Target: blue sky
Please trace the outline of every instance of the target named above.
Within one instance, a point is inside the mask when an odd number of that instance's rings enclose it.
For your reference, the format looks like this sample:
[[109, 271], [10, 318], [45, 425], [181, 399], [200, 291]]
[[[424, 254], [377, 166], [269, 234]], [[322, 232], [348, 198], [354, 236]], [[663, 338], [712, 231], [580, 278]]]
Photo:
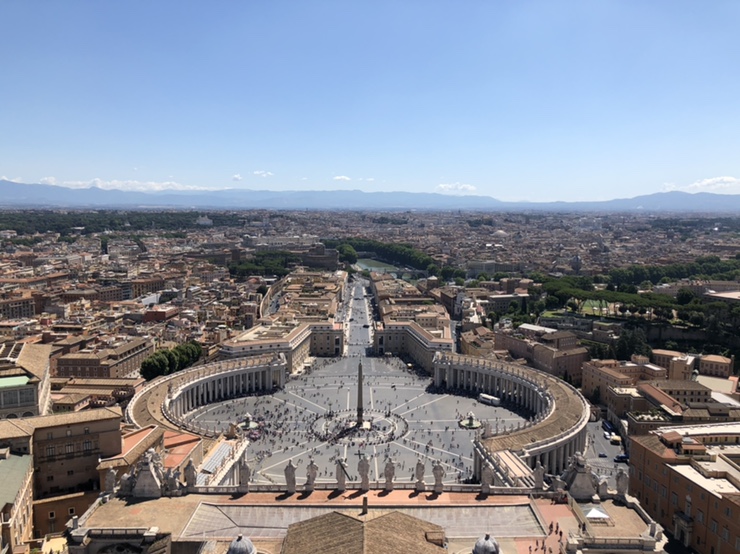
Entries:
[[396, 190], [488, 195], [505, 200], [602, 200], [670, 190], [740, 193], [740, 1], [630, 1], [383, 1], [145, 1], [107, 2], [7, 0], [0, 2], [0, 176], [24, 182], [146, 190], [173, 188], [331, 189]]

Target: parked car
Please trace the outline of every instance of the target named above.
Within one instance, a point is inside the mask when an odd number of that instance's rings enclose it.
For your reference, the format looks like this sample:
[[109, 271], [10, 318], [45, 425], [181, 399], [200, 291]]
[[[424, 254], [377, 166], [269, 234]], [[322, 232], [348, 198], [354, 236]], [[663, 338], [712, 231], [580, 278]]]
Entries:
[[607, 454], [604, 452], [599, 452], [598, 455], [599, 458], [607, 458]]
[[619, 463], [628, 463], [629, 459], [628, 455], [624, 454], [619, 454], [614, 458], [614, 462]]
[[603, 435], [605, 439], [610, 440], [611, 438], [612, 433], [608, 431], [605, 431]]

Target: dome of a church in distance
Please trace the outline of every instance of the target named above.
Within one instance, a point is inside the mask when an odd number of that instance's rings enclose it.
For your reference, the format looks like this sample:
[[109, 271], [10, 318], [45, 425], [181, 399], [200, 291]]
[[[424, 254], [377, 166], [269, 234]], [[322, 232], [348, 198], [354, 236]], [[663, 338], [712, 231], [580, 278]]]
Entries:
[[508, 233], [506, 231], [500, 230], [498, 230], [493, 233], [494, 238], [495, 237], [500, 238], [508, 237]]
[[472, 551], [472, 554], [500, 554], [499, 544], [490, 534], [486, 534], [485, 537], [481, 537], [476, 543]]
[[240, 534], [232, 541], [228, 549], [227, 554], [256, 554], [256, 549], [250, 539], [247, 538]]

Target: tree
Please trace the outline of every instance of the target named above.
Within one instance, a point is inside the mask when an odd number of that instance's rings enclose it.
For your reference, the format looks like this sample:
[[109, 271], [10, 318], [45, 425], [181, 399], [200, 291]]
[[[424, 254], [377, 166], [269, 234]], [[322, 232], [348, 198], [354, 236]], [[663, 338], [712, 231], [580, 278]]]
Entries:
[[339, 255], [339, 261], [350, 264], [355, 264], [358, 258], [357, 253], [355, 249], [352, 245], [348, 244], [340, 244], [337, 248]]
[[629, 360], [633, 354], [644, 355], [648, 356], [652, 353], [647, 341], [645, 333], [641, 328], [629, 329], [624, 328], [621, 333], [615, 345], [615, 354], [618, 360]]
[[696, 296], [692, 290], [686, 288], [682, 288], [677, 291], [676, 300], [679, 305], [686, 305], [696, 298]]

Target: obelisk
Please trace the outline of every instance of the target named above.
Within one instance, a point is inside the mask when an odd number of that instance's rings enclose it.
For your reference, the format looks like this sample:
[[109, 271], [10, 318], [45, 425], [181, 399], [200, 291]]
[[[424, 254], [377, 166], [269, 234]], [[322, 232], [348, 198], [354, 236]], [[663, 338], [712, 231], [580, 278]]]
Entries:
[[363, 424], [363, 377], [362, 364], [360, 360], [358, 367], [358, 383], [357, 406], [357, 427], [361, 428]]

